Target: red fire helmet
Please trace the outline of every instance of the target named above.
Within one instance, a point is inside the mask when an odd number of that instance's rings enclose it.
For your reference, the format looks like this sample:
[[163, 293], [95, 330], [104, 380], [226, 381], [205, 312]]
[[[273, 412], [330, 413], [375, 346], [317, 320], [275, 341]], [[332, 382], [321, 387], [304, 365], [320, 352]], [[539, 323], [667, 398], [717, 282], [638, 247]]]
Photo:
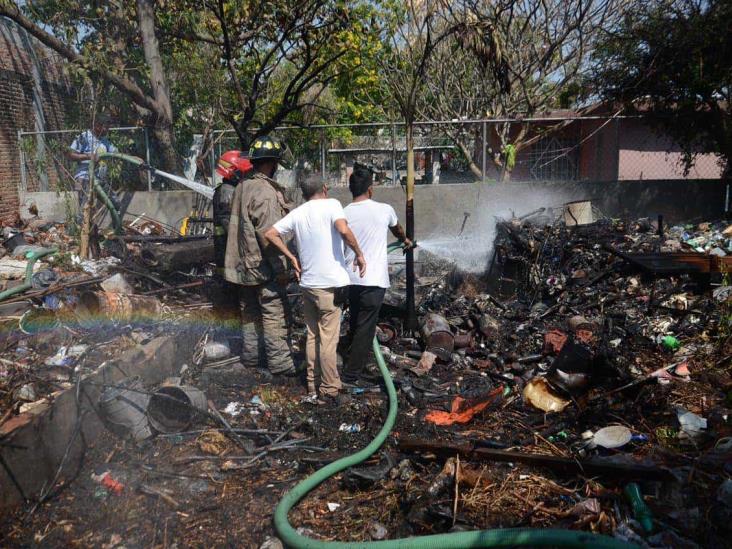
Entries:
[[216, 171], [224, 180], [236, 178], [239, 178], [245, 174], [253, 168], [252, 164], [242, 151], [236, 150], [231, 150], [222, 154], [217, 163]]

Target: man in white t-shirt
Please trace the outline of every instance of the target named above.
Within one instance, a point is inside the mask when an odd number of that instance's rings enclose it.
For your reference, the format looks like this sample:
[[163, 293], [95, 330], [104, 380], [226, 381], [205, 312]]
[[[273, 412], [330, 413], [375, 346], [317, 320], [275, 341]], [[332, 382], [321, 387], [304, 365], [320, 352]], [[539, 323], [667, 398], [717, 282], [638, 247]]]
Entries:
[[372, 356], [372, 341], [374, 337], [380, 308], [383, 301], [386, 289], [390, 287], [387, 256], [387, 231], [389, 230], [408, 247], [412, 246], [397, 218], [395, 211], [390, 205], [372, 201], [372, 193], [373, 174], [369, 168], [357, 164], [349, 179], [349, 186], [354, 200], [344, 210], [349, 224], [364, 253], [364, 257], [369, 266], [369, 271], [364, 277], [351, 276], [349, 292], [350, 328], [351, 345], [348, 359], [343, 373], [343, 380], [350, 383], [357, 381]]
[[[348, 287], [350, 280], [343, 249], [344, 242], [355, 254], [354, 267], [362, 278], [366, 273], [366, 262], [357, 241], [348, 225], [342, 206], [337, 200], [327, 198], [327, 188], [322, 179], [312, 175], [300, 184], [305, 203], [292, 211], [265, 232], [266, 239], [281, 251], [292, 264], [300, 282], [304, 303], [304, 313], [307, 330], [306, 354], [308, 391], [311, 395], [315, 395], [315, 369], [317, 363], [321, 369], [320, 403], [340, 405], [347, 401], [347, 396], [340, 393], [342, 385], [338, 372], [336, 350], [340, 333], [341, 311], [336, 289]], [[298, 256], [293, 256], [281, 237], [293, 234]]]

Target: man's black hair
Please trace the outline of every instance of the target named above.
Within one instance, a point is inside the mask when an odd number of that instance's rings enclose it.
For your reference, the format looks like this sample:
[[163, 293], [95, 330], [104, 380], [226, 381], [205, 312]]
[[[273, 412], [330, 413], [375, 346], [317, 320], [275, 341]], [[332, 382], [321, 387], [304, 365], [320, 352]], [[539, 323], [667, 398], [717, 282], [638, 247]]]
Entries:
[[361, 165], [355, 165], [352, 173], [349, 178], [349, 188], [354, 198], [362, 195], [366, 193], [373, 183], [373, 172], [368, 167]]

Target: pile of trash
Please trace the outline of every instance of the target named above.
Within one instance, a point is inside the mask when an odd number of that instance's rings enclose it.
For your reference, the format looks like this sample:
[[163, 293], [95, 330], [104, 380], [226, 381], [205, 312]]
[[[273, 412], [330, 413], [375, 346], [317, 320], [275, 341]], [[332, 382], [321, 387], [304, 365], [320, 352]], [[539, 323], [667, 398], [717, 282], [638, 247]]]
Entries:
[[[667, 227], [657, 220], [603, 220], [574, 228], [527, 217], [498, 223], [493, 260], [481, 277], [454, 271], [445, 262], [424, 260], [418, 282], [418, 329], [405, 328], [401, 264], [378, 323], [377, 335], [399, 394], [399, 416], [390, 436], [378, 455], [317, 487], [289, 516], [300, 532], [320, 539], [368, 541], [474, 529], [521, 527], [560, 528], [600, 533], [645, 547], [723, 546], [732, 524], [732, 289], [726, 276], [732, 228], [721, 222]], [[29, 523], [40, 532], [48, 523], [61, 524], [44, 541], [57, 544], [144, 545], [160, 543], [162, 527], [168, 544], [278, 547], [270, 517], [281, 495], [313, 470], [364, 447], [384, 425], [387, 396], [377, 371], [346, 388], [353, 400], [341, 408], [320, 407], [307, 400], [305, 386], [296, 380], [277, 381], [242, 367], [232, 349], [208, 338], [204, 327], [182, 380], [142, 389], [134, 379], [107, 389], [98, 404], [113, 435], [99, 442], [61, 506], [44, 508]], [[26, 331], [4, 330], [0, 347], [6, 372], [0, 378], [15, 396], [38, 388], [47, 368], [65, 370], [105, 360], [111, 352], [175, 329], [207, 308], [196, 285], [207, 273], [179, 263], [164, 235], [136, 235], [109, 247], [86, 267], [59, 258], [48, 264], [63, 282], [23, 294], [25, 311], [0, 313], [0, 321]], [[29, 334], [27, 312], [51, 316], [54, 329]], [[290, 327], [301, 360], [304, 326], [298, 314]], [[118, 418], [120, 396], [137, 403], [137, 413]], [[109, 321], [91, 328], [84, 311]], [[181, 392], [190, 405], [166, 407]], [[289, 291], [297, 313], [297, 288]], [[63, 344], [48, 333], [67, 334]], [[13, 541], [29, 541], [15, 530]], [[146, 311], [133, 319], [125, 311]], [[18, 412], [18, 400], [4, 405]]]
[[[191, 239], [163, 233], [153, 221], [130, 223], [124, 235], [91, 235], [89, 259], [80, 259], [78, 237], [68, 234], [66, 225], [37, 218], [23, 223], [19, 221], [1, 228], [0, 249], [0, 424], [27, 412], [38, 414], [47, 409], [49, 401], [72, 386], [75, 377], [91, 370], [129, 348], [164, 334], [179, 331], [179, 319], [198, 310], [202, 311], [200, 324], [194, 327], [199, 337], [207, 328], [206, 315], [211, 306], [199, 296], [184, 290], [203, 286], [211, 270], [206, 261], [195, 267], [190, 267], [197, 257], [213, 255], [209, 239], [196, 237]], [[190, 247], [192, 242], [199, 250], [197, 256], [181, 249]]]
[[[466, 481], [470, 496], [458, 497], [456, 483], [462, 466], [470, 479], [482, 474], [487, 485], [493, 469], [511, 475], [504, 462], [529, 464], [561, 473], [552, 480], [582, 487], [554, 493], [560, 500], [537, 500], [540, 512], [520, 495], [520, 483], [500, 481], [500, 491], [519, 509], [533, 515], [527, 524], [586, 528], [653, 547], [719, 543], [727, 533], [732, 510], [725, 496], [732, 468], [732, 377], [729, 372], [732, 355], [731, 302], [724, 258], [731, 250], [732, 227], [719, 222], [665, 228], [646, 219], [629, 224], [607, 219], [586, 226], [536, 225], [529, 220], [500, 222], [497, 228], [496, 252], [486, 278], [451, 276], [458, 284], [438, 283], [426, 292], [420, 304], [421, 340], [399, 339], [393, 325], [384, 325], [381, 335], [407, 407], [424, 426], [412, 426], [413, 435], [399, 442], [398, 448], [423, 455], [452, 456], [434, 480], [442, 479], [441, 496], [453, 495], [461, 516], [428, 502], [431, 517], [466, 521], [475, 527], [517, 526], [525, 522], [505, 523], [505, 509], [494, 507], [500, 520], [484, 519], [489, 497], [478, 497], [480, 482]], [[439, 500], [436, 483], [427, 490], [430, 497]], [[703, 471], [703, 478], [689, 474], [693, 467]], [[712, 525], [701, 518], [706, 516], [720, 517]], [[527, 471], [518, 477], [536, 478]]]

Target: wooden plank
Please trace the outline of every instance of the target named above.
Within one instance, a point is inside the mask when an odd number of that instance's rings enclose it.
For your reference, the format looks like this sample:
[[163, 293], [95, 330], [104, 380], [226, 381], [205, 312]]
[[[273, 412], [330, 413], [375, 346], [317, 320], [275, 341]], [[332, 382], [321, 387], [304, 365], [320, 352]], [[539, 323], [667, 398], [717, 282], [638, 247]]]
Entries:
[[588, 460], [577, 460], [554, 456], [530, 454], [520, 452], [478, 447], [472, 444], [454, 444], [414, 439], [406, 439], [399, 442], [398, 447], [402, 452], [431, 453], [443, 457], [451, 457], [457, 454], [465, 458], [482, 461], [490, 461], [520, 463], [550, 469], [556, 472], [589, 476], [598, 476], [645, 480], [674, 480], [669, 470], [657, 466], [640, 464], [621, 463], [599, 458], [595, 458]]

